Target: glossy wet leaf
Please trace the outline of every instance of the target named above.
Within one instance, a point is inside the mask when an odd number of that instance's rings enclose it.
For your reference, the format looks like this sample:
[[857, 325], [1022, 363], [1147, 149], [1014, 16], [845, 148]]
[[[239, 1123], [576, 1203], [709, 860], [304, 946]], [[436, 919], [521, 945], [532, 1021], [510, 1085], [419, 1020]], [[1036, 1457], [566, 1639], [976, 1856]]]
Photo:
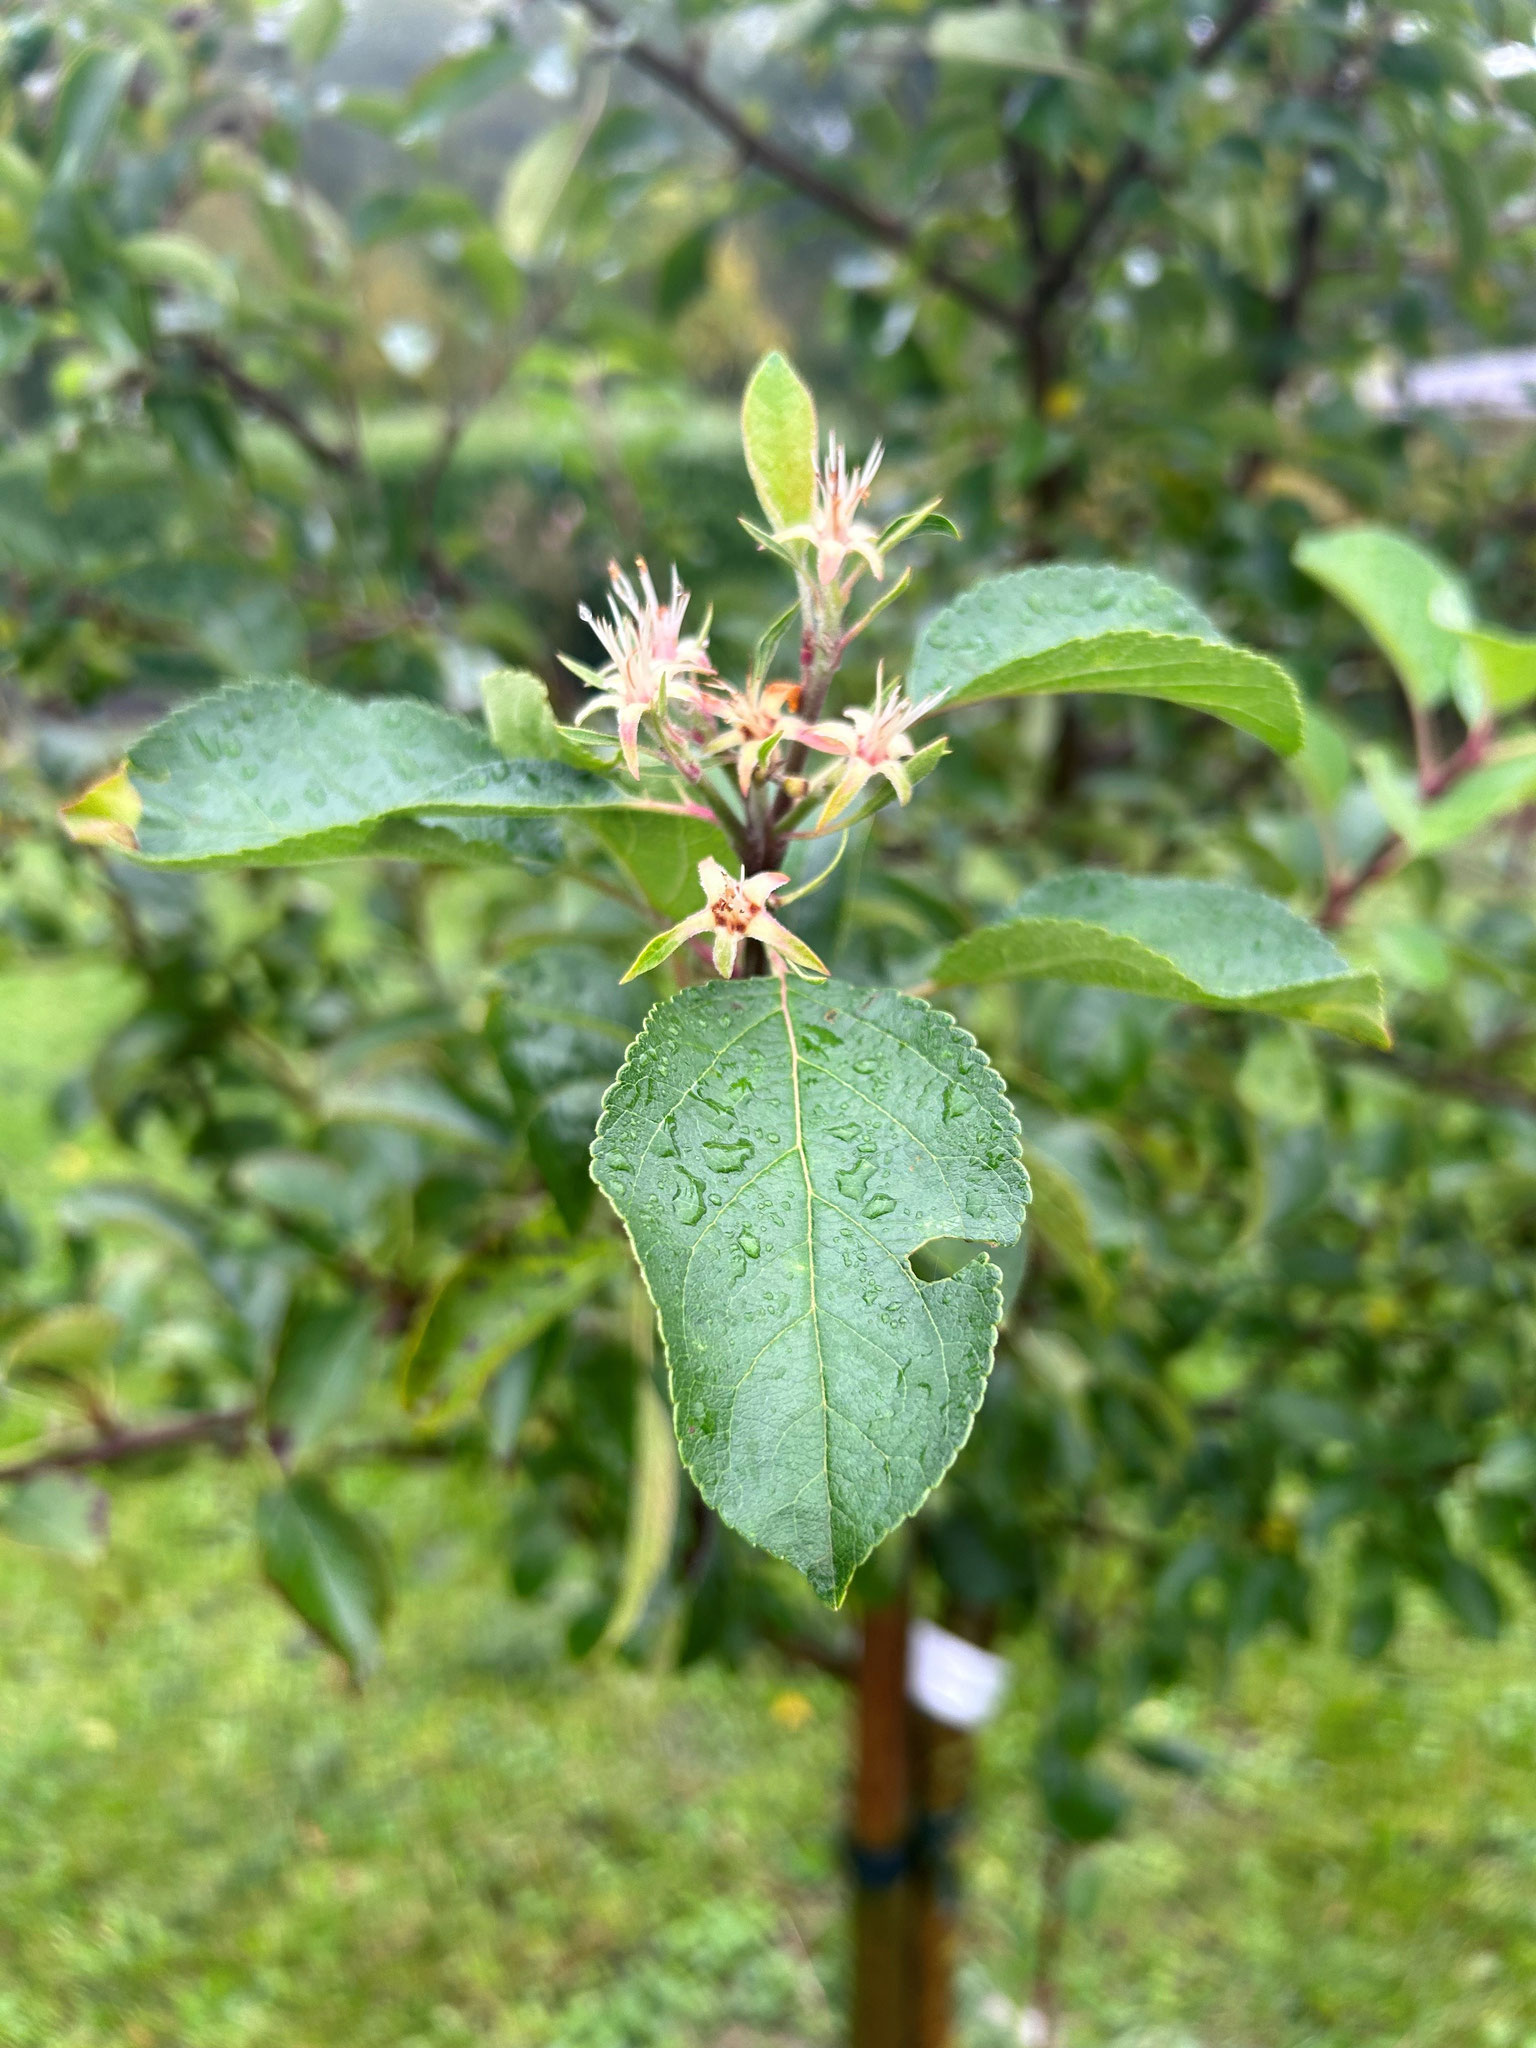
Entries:
[[134, 745], [126, 767], [144, 808], [137, 827], [138, 855], [159, 865], [192, 867], [291, 864], [387, 850], [387, 827], [432, 815], [473, 821], [534, 818], [624, 801], [612, 785], [559, 762], [505, 760], [480, 728], [413, 699], [353, 700], [289, 679], [230, 686], [171, 714]]
[[613, 961], [590, 947], [556, 946], [523, 956], [505, 969], [489, 1010], [485, 1032], [524, 1123], [530, 1155], [569, 1229], [579, 1229], [588, 1212], [594, 1190], [590, 1169], [590, 1149], [604, 1095], [645, 1012], [643, 989], [619, 984]]
[[1390, 1043], [1376, 974], [1353, 969], [1323, 933], [1273, 899], [1240, 885], [1177, 878], [1125, 876], [1102, 870], [1078, 870], [1053, 877], [1027, 890], [1009, 920], [970, 933], [944, 950], [933, 975], [939, 986], [1038, 977], [1108, 987], [1215, 1008], [1259, 1011], [1292, 1017], [1380, 1047]]
[[1153, 575], [1100, 566], [1050, 565], [1019, 570], [980, 582], [932, 618], [918, 642], [908, 689], [913, 700], [932, 699], [932, 709], [1009, 696], [1050, 692], [1120, 693], [1156, 698], [1210, 713], [1283, 753], [1295, 752], [1303, 737], [1302, 707], [1293, 682], [1275, 662], [1229, 643], [1194, 603]]
[[1398, 674], [1409, 696], [1422, 707], [1431, 707], [1452, 694], [1461, 665], [1461, 641], [1451, 622], [1459, 616], [1470, 624], [1473, 612], [1462, 579], [1438, 558], [1403, 535], [1382, 527], [1360, 525], [1306, 536], [1293, 551], [1297, 566], [1328, 590], [1366, 627]]
[[594, 1150], [594, 1175], [625, 1222], [661, 1317], [681, 1454], [706, 1499], [734, 1529], [800, 1568], [821, 1597], [835, 1605], [877, 1541], [919, 1506], [964, 1443], [985, 1388], [1001, 1304], [998, 1270], [983, 1256], [946, 1281], [921, 1283], [910, 1256], [930, 1240], [950, 1236], [1010, 1245], [1018, 1237], [1028, 1193], [1016, 1123], [995, 1071], [953, 1020], [911, 997], [837, 983], [786, 986], [766, 979], [695, 986], [653, 1010], [606, 1102]]
[[381, 1630], [393, 1601], [392, 1573], [382, 1540], [371, 1524], [343, 1507], [317, 1477], [302, 1475], [263, 1495], [257, 1505], [256, 1530], [262, 1568], [268, 1580], [308, 1625], [343, 1658], [355, 1679], [365, 1677], [378, 1661]]

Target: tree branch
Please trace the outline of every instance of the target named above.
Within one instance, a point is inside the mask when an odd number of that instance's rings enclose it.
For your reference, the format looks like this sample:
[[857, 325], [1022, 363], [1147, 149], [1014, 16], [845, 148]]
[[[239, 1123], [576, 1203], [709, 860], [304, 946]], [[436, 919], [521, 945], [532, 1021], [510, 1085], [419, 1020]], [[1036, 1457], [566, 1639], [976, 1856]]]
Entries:
[[[1126, 144], [1097, 187], [1087, 198], [1074, 230], [1037, 275], [1028, 294], [1025, 320], [1040, 321], [1072, 285], [1085, 256], [1127, 189], [1152, 170], [1152, 156], [1146, 145], [1138, 141]], [[1191, 67], [1200, 72], [1211, 69], [1234, 41], [1262, 11], [1268, 0], [1233, 0], [1209, 37], [1196, 49]]]
[[[1366, 886], [1385, 877], [1410, 858], [1410, 849], [1399, 834], [1393, 830], [1369, 860], [1353, 873], [1331, 877], [1318, 922], [1326, 929], [1341, 925], [1355, 900]], [[1420, 752], [1420, 794], [1426, 802], [1437, 798], [1483, 761], [1493, 736], [1492, 726], [1479, 726], [1470, 731], [1460, 748], [1442, 763], [1427, 762]]]
[[920, 252], [917, 228], [813, 170], [799, 155], [753, 128], [703, 80], [694, 64], [670, 55], [644, 39], [628, 37], [621, 15], [605, 0], [579, 0], [590, 20], [620, 39], [616, 49], [632, 67], [666, 89], [735, 145], [745, 162], [767, 174], [867, 238], [904, 256], [930, 285], [960, 301], [985, 320], [1011, 335], [1018, 329], [1019, 308], [935, 257]]
[[48, 1472], [76, 1470], [108, 1466], [165, 1451], [207, 1442], [223, 1442], [228, 1449], [241, 1448], [257, 1411], [253, 1402], [234, 1407], [205, 1411], [170, 1421], [114, 1430], [83, 1441], [61, 1443], [20, 1462], [0, 1465], [0, 1485], [18, 1483]]
[[188, 346], [195, 361], [205, 372], [219, 380], [235, 401], [280, 426], [319, 467], [340, 475], [353, 474], [359, 464], [354, 449], [332, 443], [315, 432], [294, 405], [283, 394], [251, 378], [215, 344], [202, 337], [191, 337]]

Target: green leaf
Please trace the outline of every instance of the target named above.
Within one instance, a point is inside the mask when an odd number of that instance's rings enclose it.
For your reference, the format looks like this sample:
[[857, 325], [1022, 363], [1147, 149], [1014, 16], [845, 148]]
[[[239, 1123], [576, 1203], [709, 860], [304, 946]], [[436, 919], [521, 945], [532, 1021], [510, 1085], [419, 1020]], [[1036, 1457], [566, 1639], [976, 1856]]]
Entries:
[[11, 201], [28, 215], [43, 194], [44, 182], [41, 173], [32, 157], [11, 141], [0, 138], [0, 195]]
[[582, 1302], [615, 1273], [619, 1259], [612, 1241], [595, 1240], [546, 1251], [531, 1251], [513, 1255], [485, 1253], [464, 1258], [440, 1283], [407, 1338], [400, 1367], [404, 1402], [412, 1406], [433, 1394], [445, 1404], [444, 1413], [456, 1414], [475, 1403], [497, 1368]]
[[1433, 554], [1401, 535], [1383, 527], [1361, 525], [1305, 536], [1293, 551], [1296, 565], [1327, 589], [1366, 627], [1398, 674], [1409, 697], [1422, 708], [1433, 707], [1452, 693], [1460, 668], [1461, 642], [1450, 620], [1472, 621], [1472, 608], [1463, 581]]
[[70, 1189], [60, 1200], [56, 1213], [58, 1224], [67, 1233], [77, 1235], [104, 1228], [119, 1227], [141, 1230], [200, 1262], [209, 1256], [211, 1245], [204, 1219], [197, 1210], [149, 1182], [101, 1181]]
[[49, 160], [52, 183], [59, 188], [81, 184], [92, 174], [115, 124], [119, 109], [138, 61], [138, 52], [131, 49], [110, 50], [96, 46], [85, 50], [71, 63], [59, 88], [50, 138]]
[[742, 404], [742, 438], [747, 465], [762, 508], [775, 530], [808, 521], [813, 513], [818, 431], [814, 397], [785, 357], [775, 350], [762, 358], [747, 386]]
[[350, 1417], [362, 1401], [375, 1370], [374, 1306], [365, 1300], [341, 1305], [297, 1304], [285, 1326], [265, 1401], [265, 1419], [270, 1436], [287, 1453], [300, 1454], [332, 1427]]
[[302, 0], [288, 30], [288, 48], [297, 62], [308, 67], [318, 63], [331, 49], [345, 24], [346, 12], [343, 0]]
[[406, 100], [405, 121], [398, 138], [406, 144], [433, 136], [450, 120], [464, 114], [523, 76], [526, 66], [524, 52], [504, 33], [477, 50], [443, 59], [415, 79]]
[[1045, 978], [1108, 987], [1219, 1009], [1262, 1011], [1307, 1022], [1378, 1047], [1390, 1045], [1379, 980], [1370, 972], [1353, 970], [1324, 935], [1281, 904], [1244, 886], [1176, 878], [1130, 877], [1096, 869], [1058, 874], [1026, 891], [1009, 921], [970, 933], [947, 948], [933, 973], [937, 985], [976, 984], [1014, 978]]
[[919, 1283], [909, 1261], [919, 1247], [940, 1236], [1013, 1244], [1029, 1197], [1016, 1124], [997, 1077], [971, 1039], [943, 1014], [908, 996], [835, 983], [796, 987], [767, 979], [698, 985], [653, 1010], [607, 1099], [594, 1148], [594, 1175], [627, 1227], [661, 1318], [680, 1450], [704, 1497], [734, 1529], [801, 1569], [824, 1601], [839, 1603], [855, 1570], [883, 1536], [920, 1505], [964, 1443], [985, 1389], [1001, 1305], [998, 1270], [979, 1257], [949, 1280]]
[[1502, 1629], [1504, 1609], [1497, 1588], [1481, 1569], [1469, 1561], [1450, 1555], [1443, 1560], [1436, 1578], [1435, 1589], [1448, 1610], [1466, 1633], [1481, 1640], [1494, 1640]]
[[324, 1121], [384, 1124], [455, 1144], [491, 1151], [505, 1147], [508, 1132], [479, 1114], [433, 1073], [419, 1068], [396, 1067], [345, 1075], [321, 1085], [317, 1110]]
[[712, 820], [664, 813], [617, 808], [609, 811], [587, 813], [582, 820], [585, 830], [603, 846], [651, 907], [674, 922], [704, 906], [698, 872], [699, 860], [710, 855], [734, 873], [739, 859], [720, 825]]
[[598, 1648], [621, 1646], [636, 1630], [670, 1561], [680, 1489], [680, 1472], [668, 1410], [652, 1384], [649, 1364], [642, 1363], [636, 1377], [633, 1451], [628, 1519], [620, 1580], [615, 1600], [599, 1639]]
[[1306, 711], [1304, 744], [1290, 759], [1288, 767], [1302, 785], [1315, 809], [1326, 817], [1330, 815], [1343, 796], [1351, 780], [1350, 743], [1337, 724], [1314, 705], [1308, 704]]
[[931, 710], [1007, 696], [1056, 691], [1121, 693], [1158, 698], [1207, 712], [1259, 738], [1280, 753], [1293, 753], [1303, 740], [1301, 700], [1285, 670], [1263, 656], [1231, 646], [1191, 601], [1150, 575], [1108, 567], [1053, 565], [1016, 571], [981, 582], [939, 613], [922, 632], [908, 688], [913, 701], [932, 699]]
[[543, 129], [512, 159], [504, 178], [495, 211], [496, 236], [507, 255], [521, 265], [531, 264], [541, 253], [560, 202], [580, 160], [603, 106], [604, 89], [600, 81], [588, 94], [581, 110], [572, 118]]
[[137, 831], [139, 858], [155, 865], [189, 867], [296, 864], [378, 851], [382, 826], [428, 812], [475, 818], [533, 817], [626, 801], [617, 787], [555, 761], [507, 761], [479, 728], [415, 699], [353, 700], [289, 679], [229, 686], [171, 714], [136, 743], [126, 766], [144, 807]]
[[121, 1317], [94, 1303], [74, 1303], [43, 1310], [25, 1320], [0, 1350], [0, 1366], [6, 1374], [29, 1372], [89, 1381], [101, 1380], [124, 1332]]
[[188, 236], [174, 233], [145, 233], [125, 239], [119, 250], [129, 272], [148, 283], [172, 286], [198, 294], [226, 308], [234, 303], [238, 294], [234, 278], [228, 267], [200, 242]]
[[1071, 57], [1064, 44], [1058, 22], [1042, 10], [1002, 0], [1002, 4], [942, 9], [931, 19], [926, 36], [929, 54], [940, 60], [1057, 76], [1085, 76], [1086, 68]]
[[302, 1475], [263, 1495], [257, 1506], [256, 1529], [262, 1568], [268, 1580], [308, 1625], [344, 1659], [354, 1679], [362, 1680], [378, 1661], [381, 1630], [393, 1602], [392, 1575], [383, 1541], [373, 1527], [341, 1506], [317, 1477]]
[[1032, 1188], [1029, 1222], [1031, 1243], [1037, 1238], [1047, 1246], [1079, 1288], [1094, 1315], [1106, 1313], [1113, 1295], [1113, 1284], [1095, 1242], [1089, 1205], [1081, 1189], [1067, 1170], [1037, 1146], [1025, 1143], [1021, 1154]]
[[82, 1479], [61, 1473], [44, 1473], [0, 1491], [0, 1533], [18, 1542], [59, 1553], [80, 1563], [96, 1563], [105, 1551], [108, 1531], [108, 1503], [105, 1493]]
[[247, 1153], [230, 1172], [231, 1182], [238, 1194], [276, 1213], [342, 1240], [361, 1227], [373, 1199], [368, 1188], [339, 1161], [317, 1153], [275, 1148]]
[[681, 237], [666, 253], [659, 268], [656, 291], [656, 306], [659, 317], [667, 321], [675, 320], [705, 289], [708, 284], [710, 257], [721, 223], [717, 217], [706, 220]]
[[509, 759], [561, 760], [566, 756], [544, 679], [525, 669], [510, 669], [495, 672], [482, 679], [481, 692], [487, 725], [494, 747]]
[[1499, 715], [1520, 709], [1536, 698], [1536, 636], [1522, 635], [1470, 624], [1452, 627], [1465, 652], [1466, 658], [1492, 712]]
[[526, 1128], [529, 1151], [566, 1225], [574, 1232], [584, 1223], [594, 1189], [590, 1171], [590, 1149], [604, 1093], [642, 1019], [646, 1001], [639, 988], [620, 986], [613, 962], [591, 948], [555, 945], [523, 957], [504, 970], [489, 1011], [485, 1032]]
[[1382, 748], [1362, 748], [1359, 760], [1368, 786], [1382, 814], [1414, 855], [1430, 855], [1444, 850], [1536, 800], [1536, 738], [1522, 738], [1497, 749], [1484, 763], [1460, 778], [1443, 795], [1426, 804], [1420, 800], [1415, 777], [1402, 772]]

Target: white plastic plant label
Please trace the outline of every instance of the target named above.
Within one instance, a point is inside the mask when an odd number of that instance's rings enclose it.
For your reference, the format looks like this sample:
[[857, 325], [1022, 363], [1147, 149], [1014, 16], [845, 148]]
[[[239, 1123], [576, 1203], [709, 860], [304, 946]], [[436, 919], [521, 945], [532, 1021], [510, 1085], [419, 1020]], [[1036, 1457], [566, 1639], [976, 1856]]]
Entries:
[[911, 1623], [908, 1637], [907, 1698], [932, 1719], [955, 1729], [977, 1729], [995, 1715], [1002, 1702], [1010, 1670], [1006, 1660], [971, 1643], [928, 1620], [918, 1618]]

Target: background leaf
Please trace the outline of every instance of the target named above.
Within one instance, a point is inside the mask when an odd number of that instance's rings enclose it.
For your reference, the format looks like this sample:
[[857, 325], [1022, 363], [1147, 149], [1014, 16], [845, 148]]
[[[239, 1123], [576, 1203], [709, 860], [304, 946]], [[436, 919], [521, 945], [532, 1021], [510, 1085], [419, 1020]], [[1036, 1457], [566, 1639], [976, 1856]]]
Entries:
[[589, 1154], [604, 1094], [643, 1016], [646, 1002], [641, 988], [619, 985], [612, 961], [592, 948], [556, 945], [522, 957], [505, 970], [489, 1011], [486, 1034], [525, 1125], [530, 1153], [568, 1228], [576, 1231], [584, 1221], [594, 1193]]
[[349, 1418], [360, 1404], [375, 1373], [374, 1305], [366, 1301], [343, 1304], [297, 1303], [285, 1326], [265, 1401], [267, 1431], [284, 1451], [298, 1456], [336, 1424]]
[[1406, 537], [1382, 526], [1360, 525], [1304, 537], [1293, 552], [1297, 565], [1331, 592], [1364, 625], [1381, 648], [1413, 701], [1428, 709], [1451, 695], [1461, 663], [1461, 641], [1449, 621], [1459, 616], [1471, 624], [1472, 608], [1463, 580], [1432, 553]]
[[317, 1477], [302, 1475], [263, 1495], [257, 1506], [257, 1537], [263, 1571], [271, 1584], [315, 1632], [342, 1657], [355, 1680], [365, 1678], [379, 1660], [380, 1633], [393, 1601], [392, 1576], [384, 1544], [371, 1525], [341, 1506]]
[[619, 1248], [609, 1240], [582, 1241], [548, 1251], [530, 1251], [512, 1255], [485, 1253], [466, 1258], [442, 1281], [407, 1338], [401, 1364], [402, 1397], [412, 1406], [435, 1394], [447, 1413], [457, 1413], [477, 1400], [492, 1374], [508, 1359], [602, 1286], [619, 1267]]
[[0, 1489], [0, 1533], [22, 1544], [53, 1551], [84, 1565], [98, 1561], [106, 1549], [109, 1520], [108, 1499], [101, 1489], [78, 1477], [62, 1473], [42, 1473], [28, 1480]]

